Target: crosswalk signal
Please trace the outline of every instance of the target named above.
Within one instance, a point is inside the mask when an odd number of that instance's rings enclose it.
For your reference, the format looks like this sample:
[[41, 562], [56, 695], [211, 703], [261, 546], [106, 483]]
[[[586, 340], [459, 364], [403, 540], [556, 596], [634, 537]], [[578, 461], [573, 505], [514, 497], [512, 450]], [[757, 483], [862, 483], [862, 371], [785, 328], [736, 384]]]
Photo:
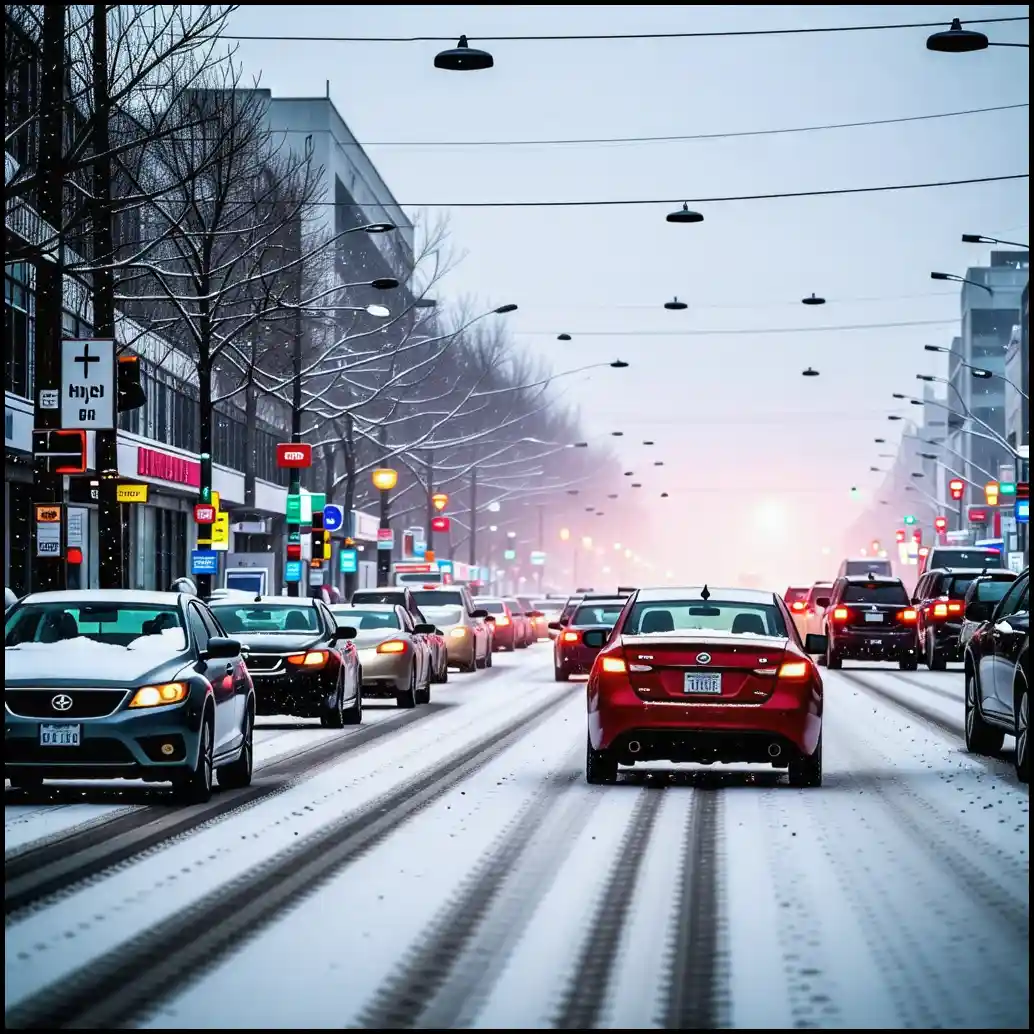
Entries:
[[311, 537], [311, 557], [313, 561], [327, 559], [329, 552], [326, 548], [330, 534], [324, 531], [324, 519], [322, 511], [313, 511], [311, 521], [312, 530]]
[[56, 475], [80, 475], [87, 471], [87, 435], [84, 429], [72, 429], [70, 430], [53, 430], [33, 431], [33, 452], [35, 469], [38, 473]]
[[131, 411], [143, 407], [147, 400], [142, 386], [140, 360], [139, 356], [128, 354], [118, 356], [117, 367], [117, 412]]

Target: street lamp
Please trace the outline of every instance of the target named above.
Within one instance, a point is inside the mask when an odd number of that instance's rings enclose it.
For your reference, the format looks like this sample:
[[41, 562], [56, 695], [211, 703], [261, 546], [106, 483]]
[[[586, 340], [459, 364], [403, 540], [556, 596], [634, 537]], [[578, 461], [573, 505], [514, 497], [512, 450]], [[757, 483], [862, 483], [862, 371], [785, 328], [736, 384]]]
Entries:
[[567, 333], [562, 333], [558, 335], [557, 340], [562, 341], [572, 341], [572, 336]]
[[570, 531], [567, 527], [560, 529], [559, 537], [562, 541], [566, 541], [570, 539]]
[[456, 47], [441, 51], [434, 58], [434, 68], [457, 71], [478, 70], [485, 70], [494, 66], [494, 60], [491, 54], [486, 51], [470, 47], [466, 35], [461, 35]]
[[949, 29], [940, 31], [929, 36], [926, 42], [926, 48], [931, 51], [950, 54], [969, 53], [986, 49], [990, 47], [1006, 47], [1029, 48], [1029, 44], [1017, 43], [991, 42], [985, 34], [974, 30], [963, 29], [960, 18], [953, 18]]
[[961, 240], [965, 243], [972, 243], [994, 245], [1001, 245], [1015, 247], [1023, 249], [1029, 249], [1029, 245], [997, 239], [983, 235], [973, 234], [962, 234]]
[[390, 277], [377, 278], [370, 282], [369, 286], [376, 290], [392, 290], [399, 287], [400, 283], [396, 278]]
[[688, 304], [681, 301], [676, 296], [670, 301], [664, 303], [664, 309], [671, 311], [681, 311], [688, 308]]
[[[390, 468], [377, 468], [370, 473], [373, 485], [380, 493], [380, 511], [379, 530], [390, 530], [390, 492], [396, 487], [398, 480], [398, 471]], [[378, 535], [377, 567], [377, 587], [389, 586], [393, 546], [390, 535]]]
[[701, 213], [688, 209], [688, 203], [684, 202], [682, 209], [671, 212], [666, 216], [666, 221], [670, 223], [689, 224], [699, 223], [704, 221], [704, 217]]
[[[1029, 395], [1014, 382], [1002, 374], [965, 362], [956, 356], [954, 361], [960, 366], [970, 370], [972, 376], [977, 379], [990, 379], [997, 376], [1025, 399], [1029, 401]], [[932, 352], [939, 352], [951, 354], [951, 349], [943, 346], [925, 345], [924, 350]], [[931, 375], [916, 374], [917, 379], [937, 383], [939, 379]]]
[[802, 371], [802, 376], [807, 377], [816, 377], [820, 375], [818, 371], [809, 366], [809, 367]]
[[801, 299], [802, 304], [809, 306], [818, 306], [826, 304], [826, 300], [824, 297], [818, 296], [813, 292], [810, 296]]
[[955, 282], [962, 283], [981, 288], [993, 296], [993, 289], [987, 285], [953, 273], [939, 272], [935, 271], [930, 273], [930, 278], [934, 280]]

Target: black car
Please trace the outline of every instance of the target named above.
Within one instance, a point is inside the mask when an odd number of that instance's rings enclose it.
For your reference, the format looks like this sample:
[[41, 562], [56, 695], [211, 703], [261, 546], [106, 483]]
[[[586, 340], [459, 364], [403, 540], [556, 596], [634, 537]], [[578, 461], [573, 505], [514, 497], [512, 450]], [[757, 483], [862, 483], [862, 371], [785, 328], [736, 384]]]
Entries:
[[239, 788], [251, 784], [255, 695], [238, 640], [229, 637], [206, 605], [192, 594], [122, 590], [77, 590], [30, 594], [5, 613], [5, 775], [15, 788], [32, 789], [47, 779], [136, 779], [170, 783], [185, 802], [200, 803], [210, 798], [214, 771], [223, 787]]
[[1005, 735], [1014, 735], [1016, 739], [1015, 765], [1018, 777], [1024, 782], [1028, 781], [1029, 659], [1029, 568], [1013, 582], [1003, 598], [996, 603], [975, 600], [967, 607], [966, 620], [980, 623], [967, 644], [965, 655], [965, 734], [967, 749], [976, 754], [991, 755], [1000, 751]]
[[358, 632], [352, 626], [339, 626], [326, 604], [320, 598], [255, 596], [249, 599], [228, 598], [212, 601], [211, 609], [221, 623], [245, 648], [247, 666], [255, 685], [258, 715], [282, 714], [305, 718], [318, 717], [324, 727], [335, 728], [362, 723], [361, 672], [354, 640]]
[[825, 661], [830, 669], [839, 669], [844, 659], [882, 661], [898, 661], [901, 670], [916, 670], [918, 666], [917, 616], [902, 581], [898, 578], [872, 573], [864, 575], [849, 575], [838, 577], [828, 595], [816, 598], [816, 605], [825, 608], [824, 631], [827, 643]]

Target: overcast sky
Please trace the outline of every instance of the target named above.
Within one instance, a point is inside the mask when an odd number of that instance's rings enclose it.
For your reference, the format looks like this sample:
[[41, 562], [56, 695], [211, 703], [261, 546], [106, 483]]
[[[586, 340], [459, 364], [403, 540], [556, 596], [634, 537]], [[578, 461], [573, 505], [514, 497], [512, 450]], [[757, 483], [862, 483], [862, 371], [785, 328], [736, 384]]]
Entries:
[[[789, 36], [617, 41], [519, 41], [484, 43], [497, 61], [493, 70], [459, 74], [433, 69], [434, 43], [242, 42], [244, 68], [277, 96], [322, 96], [326, 91], [406, 209], [460, 202], [685, 199], [707, 217], [701, 225], [667, 225], [668, 204], [572, 208], [452, 208], [451, 242], [466, 255], [440, 293], [447, 297], [474, 296], [485, 304], [519, 303], [511, 322], [516, 347], [546, 355], [557, 371], [620, 356], [633, 366], [565, 380], [565, 396], [579, 405], [588, 434], [625, 430], [624, 466], [642, 472], [653, 528], [607, 529], [689, 580], [723, 581], [754, 571], [777, 588], [831, 574], [821, 550], [851, 518], [850, 486], [875, 490], [873, 436], [890, 432], [891, 392], [917, 390], [916, 372], [943, 372], [923, 343], [948, 344], [958, 324], [958, 292], [929, 278], [931, 270], [963, 271], [986, 261], [988, 249], [959, 243], [963, 231], [1027, 241], [1029, 184], [1027, 180], [892, 193], [693, 205], [694, 198], [927, 182], [1028, 172], [1027, 108], [891, 125], [735, 138], [650, 143], [443, 147], [441, 142], [721, 134], [899, 118], [1027, 102], [1029, 51], [1004, 47], [956, 57], [926, 51], [926, 29]], [[734, 30], [932, 21], [1028, 14], [1026, 6], [540, 6], [242, 5], [229, 27], [240, 34], [371, 36], [503, 36]], [[1027, 41], [1028, 23], [982, 26], [995, 41]], [[823, 307], [803, 307], [800, 298], [814, 292], [829, 300]], [[690, 304], [682, 313], [661, 308], [675, 294]], [[848, 331], [859, 324], [919, 324]], [[655, 438], [654, 450], [633, 443]], [[822, 375], [803, 379], [807, 365]]]

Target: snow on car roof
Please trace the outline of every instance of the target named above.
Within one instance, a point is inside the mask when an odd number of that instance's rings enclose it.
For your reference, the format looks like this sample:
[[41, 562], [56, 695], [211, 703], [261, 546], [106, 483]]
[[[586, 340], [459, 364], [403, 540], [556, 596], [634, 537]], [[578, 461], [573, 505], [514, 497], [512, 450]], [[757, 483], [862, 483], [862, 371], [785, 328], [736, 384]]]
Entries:
[[117, 589], [85, 589], [80, 590], [45, 591], [31, 594], [21, 600], [22, 604], [51, 603], [59, 603], [73, 606], [85, 603], [111, 603], [138, 604], [148, 606], [177, 606], [183, 598], [197, 598], [188, 593]]
[[[715, 586], [707, 585], [710, 601], [719, 600], [723, 602], [772, 604], [777, 594], [771, 591], [752, 589]], [[679, 600], [700, 600], [703, 586], [679, 587], [675, 586], [667, 587], [640, 588], [636, 602], [649, 602]]]

